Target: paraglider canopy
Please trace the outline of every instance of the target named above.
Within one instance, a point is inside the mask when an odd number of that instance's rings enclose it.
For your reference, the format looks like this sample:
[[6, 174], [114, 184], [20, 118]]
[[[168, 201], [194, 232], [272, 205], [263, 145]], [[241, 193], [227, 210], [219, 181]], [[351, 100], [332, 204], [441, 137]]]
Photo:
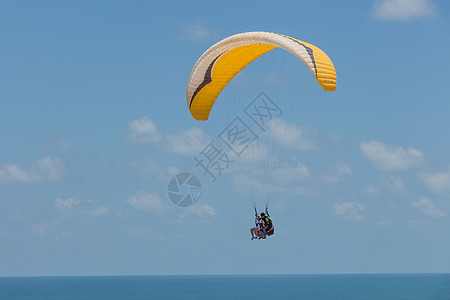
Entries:
[[192, 115], [196, 120], [207, 120], [213, 105], [218, 96], [225, 86], [243, 69], [249, 64], [264, 54], [276, 48], [281, 48], [291, 53], [301, 60], [313, 74], [320, 85], [325, 91], [335, 91], [337, 79], [335, 69], [333, 64], [327, 55], [320, 49], [313, 45], [288, 36], [275, 33], [265, 32], [248, 32], [231, 36], [217, 43], [208, 49], [199, 59], [196, 63], [190, 75], [186, 94], [187, 100], [187, 104]]

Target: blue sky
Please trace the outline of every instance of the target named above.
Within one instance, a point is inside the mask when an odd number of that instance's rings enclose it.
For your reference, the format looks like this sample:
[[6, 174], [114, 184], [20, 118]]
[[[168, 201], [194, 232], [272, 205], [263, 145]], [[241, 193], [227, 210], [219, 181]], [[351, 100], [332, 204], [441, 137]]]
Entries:
[[[376, 1], [264, 1], [241, 3], [198, 2], [104, 1], [0, 1], [1, 78], [0, 101], [0, 276], [63, 275], [325, 273], [404, 272], [450, 272], [450, 266], [450, 142], [450, 94], [448, 90], [450, 61], [449, 1], [415, 0], [380, 0]], [[249, 174], [238, 160], [214, 184], [195, 166], [193, 158], [211, 141], [217, 141], [222, 124], [200, 123], [192, 118], [186, 105], [185, 94], [188, 77], [195, 62], [207, 48], [225, 37], [248, 31], [268, 31], [286, 34], [319, 46], [332, 58], [338, 73], [337, 92], [321, 94], [310, 80], [314, 96], [306, 100], [310, 108], [301, 118], [284, 119], [284, 133], [291, 143], [277, 146], [285, 155], [281, 170], [290, 178], [276, 181], [277, 194], [273, 196], [270, 208], [277, 234], [264, 241], [250, 241], [249, 229], [253, 224], [252, 207], [239, 182]], [[203, 184], [203, 194], [195, 206], [186, 209], [175, 207], [168, 199], [166, 189], [170, 178], [181, 171], [195, 173]], [[244, 76], [242, 89], [238, 78], [221, 96], [231, 115], [242, 115], [241, 109], [225, 102], [229, 97], [249, 103], [266, 83], [250, 87]], [[287, 80], [272, 83], [277, 98], [298, 93], [298, 86]], [[247, 77], [266, 78], [259, 73], [277, 68], [276, 57], [268, 56], [265, 63], [246, 73]], [[280, 69], [295, 79], [295, 66]], [[247, 161], [262, 148], [247, 151]]]

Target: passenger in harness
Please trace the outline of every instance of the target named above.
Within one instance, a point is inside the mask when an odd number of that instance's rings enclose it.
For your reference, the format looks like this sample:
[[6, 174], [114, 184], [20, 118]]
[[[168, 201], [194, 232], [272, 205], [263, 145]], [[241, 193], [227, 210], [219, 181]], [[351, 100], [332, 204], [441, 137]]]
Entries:
[[263, 231], [265, 226], [263, 220], [257, 215], [255, 215], [255, 225], [256, 227], [250, 229], [252, 235], [252, 239], [251, 240], [258, 238], [258, 239], [265, 238], [264, 231]]

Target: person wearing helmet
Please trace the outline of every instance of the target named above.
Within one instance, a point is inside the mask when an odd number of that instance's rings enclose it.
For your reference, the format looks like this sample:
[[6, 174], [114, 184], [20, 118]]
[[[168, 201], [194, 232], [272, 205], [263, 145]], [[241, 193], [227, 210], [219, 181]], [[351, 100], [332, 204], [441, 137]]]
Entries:
[[266, 207], [265, 213], [263, 212], [260, 214], [264, 224], [263, 231], [264, 232], [264, 236], [268, 236], [272, 235], [274, 231], [272, 221], [268, 212], [268, 210]]

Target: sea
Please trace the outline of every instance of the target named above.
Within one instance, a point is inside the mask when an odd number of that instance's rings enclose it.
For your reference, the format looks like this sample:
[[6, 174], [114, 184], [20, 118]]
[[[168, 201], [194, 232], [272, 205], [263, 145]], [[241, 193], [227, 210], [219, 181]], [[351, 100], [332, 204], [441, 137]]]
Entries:
[[450, 299], [450, 274], [347, 274], [343, 275], [230, 275], [198, 276], [100, 276], [78, 277], [0, 277], [0, 299], [70, 300], [81, 299], [85, 300], [98, 299], [131, 299], [135, 300], [146, 299], [258, 299], [270, 300], [279, 299], [417, 299]]

